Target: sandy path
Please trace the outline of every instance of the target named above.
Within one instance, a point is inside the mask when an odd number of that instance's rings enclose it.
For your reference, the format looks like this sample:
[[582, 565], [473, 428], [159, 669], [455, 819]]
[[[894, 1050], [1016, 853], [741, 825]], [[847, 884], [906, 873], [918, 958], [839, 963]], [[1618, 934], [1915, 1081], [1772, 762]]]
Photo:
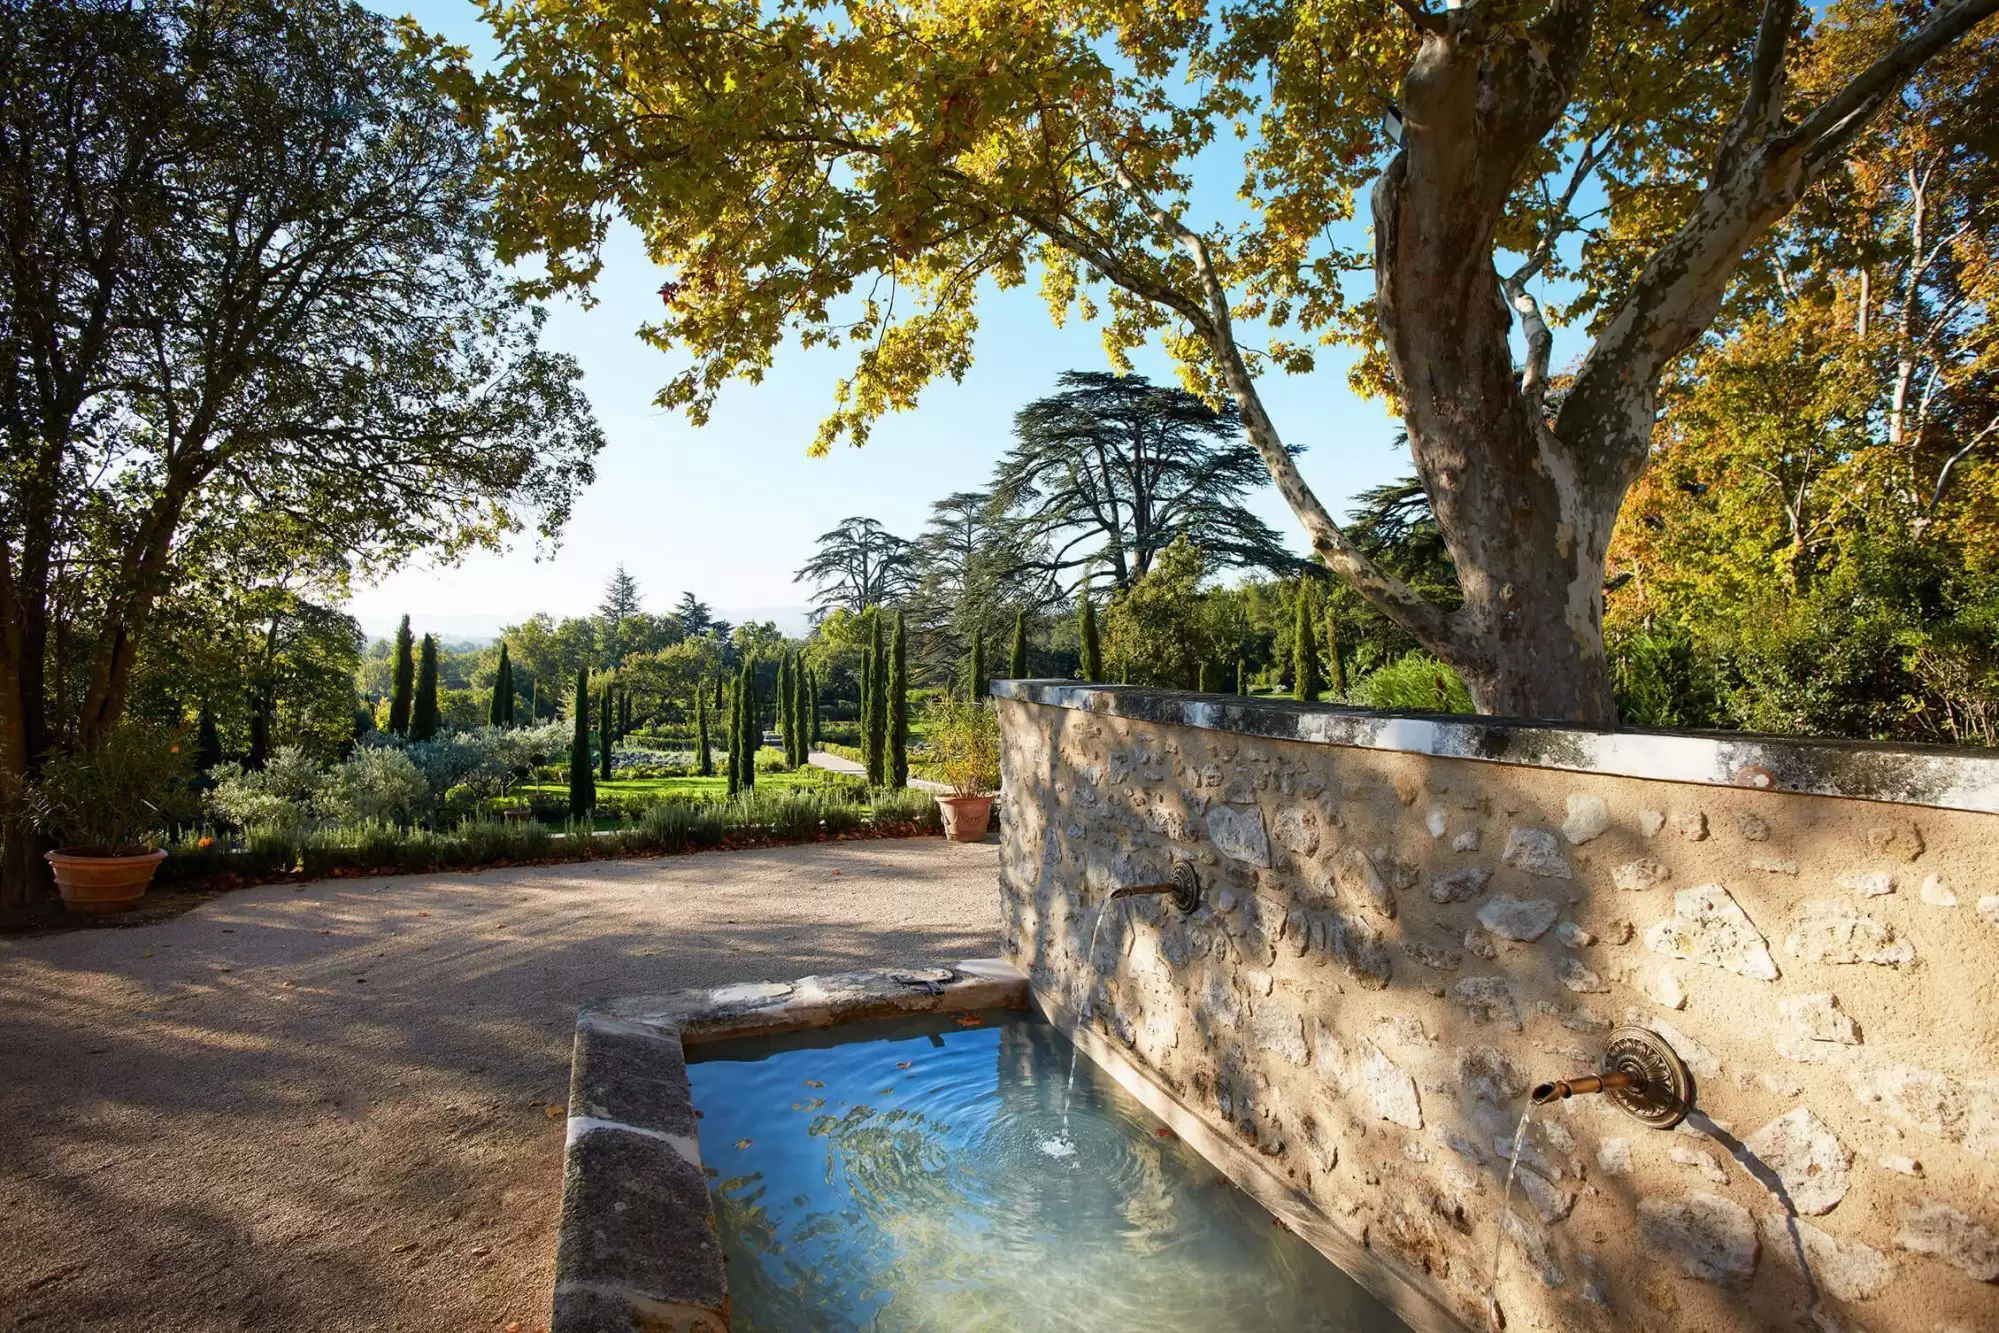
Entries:
[[448, 875], [334, 881], [238, 890], [165, 924], [0, 941], [0, 1326], [25, 1329], [539, 1329], [546, 1324], [571, 1028], [579, 1004], [609, 995], [794, 976], [881, 961], [951, 960], [997, 952], [996, 848], [922, 838]]

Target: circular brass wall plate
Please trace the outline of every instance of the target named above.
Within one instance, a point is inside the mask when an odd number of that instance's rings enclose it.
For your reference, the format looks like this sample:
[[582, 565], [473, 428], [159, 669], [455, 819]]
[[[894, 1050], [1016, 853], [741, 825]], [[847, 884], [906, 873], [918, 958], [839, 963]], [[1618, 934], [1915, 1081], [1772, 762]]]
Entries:
[[1626, 1026], [1612, 1032], [1601, 1066], [1603, 1074], [1622, 1072], [1636, 1077], [1639, 1086], [1608, 1088], [1605, 1093], [1626, 1113], [1650, 1127], [1668, 1129], [1680, 1123], [1693, 1107], [1695, 1093], [1691, 1073], [1670, 1046], [1660, 1036], [1642, 1027]]
[[1198, 876], [1191, 861], [1179, 860], [1174, 863], [1168, 877], [1175, 887], [1171, 897], [1172, 904], [1182, 913], [1191, 913], [1199, 906], [1200, 896]]

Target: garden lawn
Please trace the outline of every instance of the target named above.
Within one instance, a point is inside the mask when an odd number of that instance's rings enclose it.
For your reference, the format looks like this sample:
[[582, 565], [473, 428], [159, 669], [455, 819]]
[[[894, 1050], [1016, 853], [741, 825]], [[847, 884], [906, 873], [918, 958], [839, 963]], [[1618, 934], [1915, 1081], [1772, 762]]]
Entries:
[[[712, 797], [719, 800], [728, 796], [728, 779], [724, 775], [710, 776], [597, 779], [596, 790], [600, 796], [609, 795], [646, 799], [669, 797]], [[758, 789], [817, 788], [833, 784], [822, 770], [808, 769], [790, 772], [758, 772], [755, 783]], [[516, 789], [528, 795], [566, 795], [567, 785], [559, 782], [527, 783]]]

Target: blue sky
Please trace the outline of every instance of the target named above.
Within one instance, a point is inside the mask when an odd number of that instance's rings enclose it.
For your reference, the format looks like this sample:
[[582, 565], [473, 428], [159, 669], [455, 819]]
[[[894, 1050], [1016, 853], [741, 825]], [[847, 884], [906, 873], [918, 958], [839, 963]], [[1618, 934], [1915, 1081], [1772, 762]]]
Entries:
[[[502, 555], [479, 553], [450, 568], [417, 561], [372, 587], [357, 587], [349, 607], [370, 634], [385, 634], [409, 612], [419, 632], [478, 637], [537, 612], [582, 615], [620, 562], [639, 580], [650, 609], [663, 609], [688, 590], [734, 618], [774, 616], [796, 633], [808, 593], [791, 579], [817, 536], [851, 514], [872, 516], [902, 535], [916, 535], [936, 498], [983, 485], [1009, 442], [1013, 413], [1051, 388], [1062, 370], [1107, 367], [1095, 328], [1079, 324], [1055, 329], [1033, 286], [990, 294], [981, 307], [976, 363], [962, 383], [939, 382], [925, 392], [916, 411], [883, 421], [862, 450], [843, 446], [819, 460], [805, 453], [852, 352], [786, 348], [762, 383], [730, 385], [704, 429], [654, 407], [650, 399], [676, 368], [676, 360], [640, 343], [635, 330], [656, 311], [662, 272], [650, 263], [634, 232], [623, 228], [612, 238], [594, 309], [567, 302], [552, 307], [547, 341], [576, 357], [608, 444], [555, 554], [538, 557], [530, 541]], [[1396, 424], [1378, 403], [1359, 399], [1346, 385], [1347, 354], [1325, 356], [1310, 376], [1270, 376], [1262, 389], [1280, 433], [1309, 450], [1300, 462], [1306, 478], [1337, 515], [1358, 490], [1408, 473], [1407, 452], [1394, 446]], [[382, 8], [410, 12], [424, 26], [487, 53], [493, 45], [469, 0], [388, 1]], [[1272, 488], [1264, 487], [1252, 506], [1303, 552], [1303, 532]], [[1171, 382], [1167, 359], [1156, 353], [1137, 357], [1140, 372]], [[1233, 172], [1216, 181], [1216, 204], [1232, 211]]]

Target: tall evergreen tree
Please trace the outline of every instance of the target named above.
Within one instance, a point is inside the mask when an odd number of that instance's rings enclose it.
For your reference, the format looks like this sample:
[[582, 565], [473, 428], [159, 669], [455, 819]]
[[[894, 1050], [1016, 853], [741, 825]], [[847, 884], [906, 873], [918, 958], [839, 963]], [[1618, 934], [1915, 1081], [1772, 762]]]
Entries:
[[968, 698], [975, 701], [985, 696], [987, 692], [986, 670], [982, 627], [974, 627], [970, 656]]
[[595, 807], [595, 784], [591, 750], [589, 669], [586, 665], [578, 669], [573, 708], [573, 729], [568, 769], [569, 783], [569, 814], [574, 821], [586, 818]]
[[1235, 669], [1235, 693], [1239, 696], [1245, 696], [1249, 693], [1247, 681], [1247, 668], [1245, 658], [1238, 656]]
[[873, 778], [873, 770], [868, 758], [873, 712], [876, 696], [875, 683], [873, 678], [874, 656], [872, 645], [864, 645], [858, 675], [859, 701], [859, 747], [862, 751], [864, 767], [871, 783]]
[[496, 728], [511, 724], [512, 692], [511, 672], [507, 642], [502, 640], [488, 710], [488, 725]]
[[795, 726], [792, 714], [792, 682], [793, 658], [791, 652], [787, 651], [780, 656], [776, 680], [776, 702], [777, 728], [780, 732], [781, 750], [787, 766], [795, 766]]
[[810, 687], [811, 675], [800, 653], [794, 672], [794, 685], [793, 714], [799, 730], [797, 764], [803, 766], [809, 764], [812, 739], [813, 716]]
[[1028, 643], [1025, 610], [1017, 611], [1014, 629], [1009, 670], [1010, 677], [1014, 679], [1025, 679], [1028, 675]]
[[599, 692], [599, 715], [598, 734], [599, 772], [601, 779], [607, 782], [612, 779], [615, 714], [613, 699], [613, 687], [607, 685]]
[[888, 783], [891, 787], [902, 788], [908, 786], [908, 682], [905, 614], [898, 608], [893, 634], [888, 667], [889, 682], [888, 697], [887, 741], [889, 762]]
[[697, 772], [700, 777], [713, 776], [714, 769], [710, 747], [709, 717], [707, 703], [707, 684], [704, 680], [696, 689], [696, 738]]
[[1329, 597], [1326, 612], [1326, 647], [1329, 669], [1329, 683], [1331, 691], [1336, 698], [1344, 699], [1347, 692], [1347, 683], [1345, 665], [1340, 645], [1337, 613]]
[[426, 741], [436, 737], [441, 725], [438, 696], [438, 659], [436, 643], [432, 635], [426, 634], [422, 641], [410, 721], [410, 735], [413, 740]]
[[756, 758], [761, 746], [761, 713], [756, 684], [756, 662], [746, 659], [742, 667], [739, 691], [742, 701], [742, 723], [740, 731], [740, 770], [738, 785], [741, 790], [753, 789], [756, 778]]
[[1086, 581], [1079, 590], [1078, 622], [1081, 647], [1083, 679], [1090, 683], [1101, 683], [1104, 679], [1103, 665], [1095, 612]]
[[394, 641], [389, 722], [389, 731], [406, 737], [410, 729], [415, 671], [413, 639], [409, 615], [403, 615]]
[[216, 720], [212, 708], [204, 704], [198, 714], [195, 765], [198, 772], [205, 774], [224, 759]]
[[728, 743], [726, 760], [727, 788], [729, 795], [735, 796], [741, 788], [741, 757], [743, 726], [742, 721], [743, 704], [739, 669], [736, 685], [729, 694]]
[[250, 736], [246, 767], [260, 771], [265, 767], [271, 751], [272, 705], [268, 688], [261, 686], [252, 693], [250, 713]]
[[1294, 695], [1299, 701], [1314, 702], [1319, 699], [1321, 690], [1317, 650], [1313, 629], [1312, 586], [1308, 580], [1300, 579], [1295, 604], [1293, 658]]
[[870, 665], [870, 688], [871, 704], [866, 742], [868, 782], [874, 786], [884, 785], [888, 779], [885, 760], [891, 702], [891, 687], [878, 612], [871, 618]]
[[813, 745], [823, 744], [822, 713], [820, 699], [819, 679], [815, 671], [809, 676], [810, 740]]
[[1205, 660], [1198, 664], [1197, 681], [1197, 691], [1201, 693], [1210, 693], [1210, 666]]

